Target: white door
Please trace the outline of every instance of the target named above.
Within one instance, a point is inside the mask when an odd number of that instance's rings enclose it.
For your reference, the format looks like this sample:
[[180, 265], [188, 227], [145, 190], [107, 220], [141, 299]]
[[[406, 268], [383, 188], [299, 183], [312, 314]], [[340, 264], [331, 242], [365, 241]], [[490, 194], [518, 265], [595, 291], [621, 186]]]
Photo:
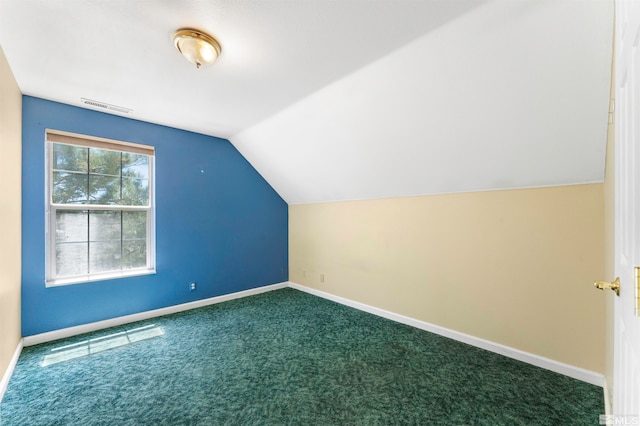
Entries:
[[635, 267], [640, 265], [640, 173], [640, 0], [616, 0], [615, 83], [615, 138], [616, 188], [615, 251], [616, 273], [620, 278], [621, 284], [620, 296], [615, 298], [614, 307], [614, 377], [613, 410], [616, 416], [640, 416], [640, 317], [636, 316]]

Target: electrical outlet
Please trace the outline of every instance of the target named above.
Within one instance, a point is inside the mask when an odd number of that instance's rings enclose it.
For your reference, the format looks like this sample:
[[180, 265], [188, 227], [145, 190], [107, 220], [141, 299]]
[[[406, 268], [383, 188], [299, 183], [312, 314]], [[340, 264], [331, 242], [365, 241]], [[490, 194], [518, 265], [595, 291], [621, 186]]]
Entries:
[[320, 282], [323, 283], [324, 283], [325, 278], [324, 274], [320, 274]]
[[191, 282], [189, 285], [189, 290], [191, 291], [195, 291], [196, 289], [196, 282]]

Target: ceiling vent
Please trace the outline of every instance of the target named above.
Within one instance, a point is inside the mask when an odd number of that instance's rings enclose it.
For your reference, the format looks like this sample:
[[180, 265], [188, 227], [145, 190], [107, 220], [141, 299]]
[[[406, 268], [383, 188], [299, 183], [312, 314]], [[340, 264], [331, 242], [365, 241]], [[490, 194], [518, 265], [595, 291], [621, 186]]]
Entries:
[[85, 98], [81, 98], [82, 105], [83, 104], [91, 107], [103, 109], [108, 111], [112, 111], [125, 114], [130, 114], [133, 110], [129, 108], [119, 106], [110, 104], [103, 102], [89, 99]]

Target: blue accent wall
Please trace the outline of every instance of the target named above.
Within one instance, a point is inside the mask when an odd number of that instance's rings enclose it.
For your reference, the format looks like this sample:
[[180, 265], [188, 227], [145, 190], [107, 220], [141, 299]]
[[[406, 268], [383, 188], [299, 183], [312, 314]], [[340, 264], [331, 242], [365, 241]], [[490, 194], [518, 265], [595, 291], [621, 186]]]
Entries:
[[[22, 334], [26, 336], [231, 293], [288, 280], [288, 205], [234, 147], [228, 140], [102, 113], [32, 97], [23, 96], [22, 225]], [[156, 244], [156, 274], [45, 288], [45, 132], [47, 128], [155, 146]], [[197, 281], [197, 291], [190, 292], [188, 286], [191, 281]]]

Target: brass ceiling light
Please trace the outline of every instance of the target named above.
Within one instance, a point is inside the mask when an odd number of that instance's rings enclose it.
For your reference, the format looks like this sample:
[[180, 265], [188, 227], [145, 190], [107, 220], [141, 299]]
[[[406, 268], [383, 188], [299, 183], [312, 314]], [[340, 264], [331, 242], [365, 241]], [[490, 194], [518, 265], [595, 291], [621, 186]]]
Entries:
[[176, 31], [173, 37], [174, 44], [180, 53], [190, 62], [196, 65], [196, 68], [200, 68], [202, 65], [213, 64], [221, 52], [221, 47], [218, 41], [210, 35], [198, 30], [190, 28], [183, 28]]

